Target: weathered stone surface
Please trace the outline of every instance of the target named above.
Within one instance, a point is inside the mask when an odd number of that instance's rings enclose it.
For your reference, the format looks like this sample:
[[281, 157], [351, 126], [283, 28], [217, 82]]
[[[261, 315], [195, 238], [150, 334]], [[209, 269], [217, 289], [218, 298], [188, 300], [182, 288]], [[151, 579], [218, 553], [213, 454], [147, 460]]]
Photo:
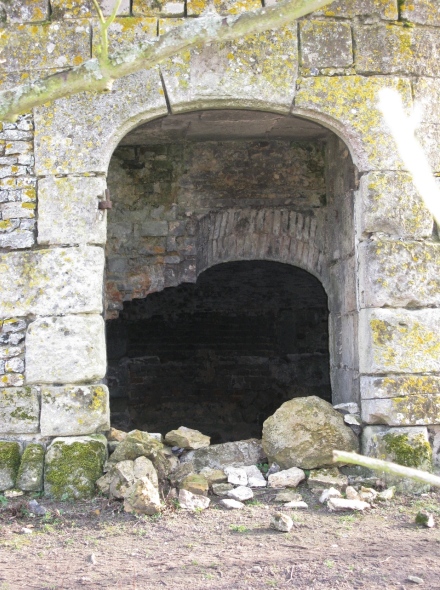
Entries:
[[249, 487], [245, 486], [239, 486], [227, 492], [227, 496], [237, 501], [243, 502], [252, 498], [253, 498], [253, 491]]
[[203, 475], [199, 474], [190, 474], [183, 479], [180, 485], [181, 489], [187, 490], [195, 494], [203, 495], [207, 496], [209, 488], [209, 484], [207, 480]]
[[437, 390], [437, 394], [428, 394], [406, 395], [402, 397], [395, 396], [395, 397], [383, 399], [370, 399], [362, 401], [362, 421], [368, 424], [385, 424], [391, 426], [411, 426], [435, 424], [440, 424], [440, 395]]
[[[217, 12], [222, 15], [233, 14], [239, 14], [246, 11], [253, 10], [262, 7], [258, 0], [214, 0], [213, 4]], [[187, 12], [188, 16], [194, 16], [199, 15], [207, 8], [208, 4], [207, 0], [187, 0]]]
[[402, 168], [402, 163], [396, 151], [395, 144], [380, 112], [377, 105], [378, 92], [385, 87], [396, 89], [401, 95], [405, 109], [412, 105], [412, 93], [408, 81], [397, 77], [363, 76], [337, 76], [329, 77], [319, 76], [315, 77], [301, 78], [297, 83], [298, 88], [295, 100], [295, 108], [291, 111], [300, 113], [302, 108], [316, 113], [317, 118], [329, 123], [336, 122], [344, 127], [344, 137], [350, 142], [355, 162], [361, 171], [375, 169], [392, 170]]
[[182, 426], [175, 430], [173, 430], [167, 433], [165, 437], [165, 443], [171, 446], [176, 446], [181, 448], [193, 450], [201, 448], [208, 447], [210, 443], [210, 437], [202, 434], [200, 431]]
[[18, 442], [0, 441], [0, 491], [7, 490], [13, 488], [15, 485], [17, 475], [20, 464], [20, 445]]
[[425, 25], [440, 26], [440, 5], [432, 0], [403, 0], [400, 6], [401, 14], [402, 18], [411, 22]]
[[88, 22], [77, 22], [75, 23], [65, 23], [62, 29], [57, 23], [49, 23], [34, 25], [27, 24], [13, 25], [7, 29], [1, 39], [2, 53], [2, 69], [9, 72], [18, 71], [41, 70], [53, 68], [59, 68], [79, 65], [89, 58], [89, 42], [90, 36]]
[[[297, 67], [297, 35], [295, 25], [275, 31], [251, 35], [234, 42], [208, 45], [180, 53], [161, 66], [167, 92], [173, 112], [180, 112], [195, 109], [220, 108], [268, 108], [272, 111], [288, 112], [293, 100]], [[161, 21], [162, 33], [181, 22]]]
[[44, 463], [45, 451], [43, 445], [36, 443], [29, 443], [26, 447], [22, 455], [15, 486], [24, 491], [38, 492], [43, 490], [43, 481]]
[[351, 499], [347, 499], [335, 497], [332, 497], [328, 499], [327, 505], [330, 511], [363, 511], [368, 508], [370, 508], [370, 504], [366, 502], [361, 500]]
[[64, 248], [23, 252], [9, 252], [0, 256], [0, 271], [2, 275], [0, 306], [0, 317], [25, 316], [31, 313], [41, 315], [57, 315], [72, 313], [100, 313], [102, 309], [102, 285], [104, 266], [104, 252], [102, 248], [90, 246], [75, 248]]
[[[108, 32], [109, 50], [110, 54], [128, 51], [135, 45], [141, 44], [148, 38], [152, 38], [157, 36], [157, 27], [158, 25], [157, 18], [138, 18], [134, 17], [128, 18], [116, 18], [114, 22], [110, 25]], [[98, 57], [100, 43], [99, 24], [95, 23], [93, 27], [92, 50], [93, 57]]]
[[[95, 17], [98, 16], [91, 0], [70, 0], [67, 2], [64, 0], [51, 0], [52, 18], [56, 19], [63, 18], [76, 18]], [[99, 4], [102, 10], [104, 15], [110, 15], [114, 6], [114, 0], [99, 0]], [[119, 15], [130, 15], [130, 0], [122, 0], [117, 13]]]
[[247, 465], [253, 465], [263, 462], [265, 455], [260, 441], [256, 439], [250, 439], [248, 440], [224, 443], [197, 450], [188, 454], [187, 460], [193, 462], [195, 470], [199, 471], [205, 467], [209, 467], [215, 469], [222, 469], [228, 466], [239, 467]]
[[126, 512], [151, 515], [158, 513], [161, 508], [160, 498], [158, 489], [153, 484], [148, 477], [143, 477], [135, 482], [126, 492], [124, 498], [124, 509]]
[[227, 467], [223, 470], [227, 478], [228, 483], [235, 485], [247, 485], [248, 479], [246, 471], [243, 468]]
[[248, 486], [252, 488], [258, 488], [267, 486], [267, 482], [261, 471], [260, 471], [256, 465], [251, 466], [247, 466], [243, 467], [244, 470], [247, 476], [248, 482]]
[[360, 373], [423, 373], [440, 371], [440, 311], [436, 309], [413, 310], [401, 309], [364, 309], [359, 313]]
[[98, 210], [98, 202], [102, 198], [106, 185], [104, 177], [67, 177], [61, 178], [47, 177], [40, 180], [38, 186], [38, 243], [42, 245], [71, 244], [106, 244], [106, 212]]
[[223, 483], [227, 481], [227, 477], [224, 471], [219, 469], [204, 468], [200, 471], [200, 475], [204, 476], [210, 485], [217, 483]]
[[440, 261], [440, 244], [429, 242], [404, 242], [400, 240], [376, 240], [368, 243], [362, 243], [359, 248], [361, 305], [365, 307], [382, 307], [386, 305], [396, 307], [410, 307], [438, 306], [440, 302], [440, 279], [438, 273], [438, 268]]
[[178, 498], [180, 507], [191, 511], [207, 509], [211, 501], [205, 496], [191, 493], [190, 491], [184, 489], [180, 489]]
[[315, 396], [311, 396], [303, 398], [296, 398], [286, 402], [270, 417], [263, 423], [263, 448], [270, 462], [276, 462], [283, 470], [292, 467], [311, 469], [332, 464], [332, 449], [355, 451], [358, 447], [357, 439], [349, 427], [344, 424], [343, 416], [338, 412], [327, 402]]
[[142, 456], [134, 460], [134, 464], [133, 468], [134, 476], [137, 480], [143, 477], [148, 477], [155, 487], [158, 487], [159, 483], [157, 473], [151, 460], [146, 457]]
[[109, 442], [121, 442], [126, 438], [127, 434], [127, 433], [121, 430], [111, 427], [106, 435]]
[[47, 0], [34, 0], [30, 2], [27, 0], [15, 0], [7, 4], [6, 12], [8, 21], [21, 23], [26, 22], [35, 22], [48, 20], [49, 14], [49, 5]]
[[[319, 502], [323, 504], [328, 501], [331, 497], [338, 497], [340, 498], [342, 496], [340, 491], [332, 487], [329, 488], [324, 490], [323, 491], [320, 496], [319, 501]], [[351, 487], [349, 486], [346, 488], [348, 489]], [[347, 493], [347, 498], [349, 497]], [[350, 488], [353, 489], [355, 488]]]
[[92, 381], [96, 381], [104, 377], [106, 369], [106, 359], [104, 329], [104, 323], [101, 316], [93, 315], [71, 315], [63, 317], [52, 317], [38, 319], [29, 326], [26, 339], [26, 378], [28, 383], [72, 383]]
[[293, 525], [293, 521], [288, 515], [281, 513], [275, 513], [272, 518], [270, 523], [270, 527], [281, 532], [288, 532], [292, 529]]
[[176, 16], [176, 17], [183, 16], [185, 11], [185, 2], [182, 0], [133, 0], [132, 10], [134, 15], [153, 16], [165, 16], [169, 17]]
[[306, 478], [305, 474], [303, 470], [296, 467], [293, 467], [288, 469], [280, 471], [276, 473], [270, 474], [268, 477], [268, 487], [274, 488], [295, 487], [302, 481]]
[[344, 67], [350, 66], [353, 62], [352, 41], [352, 34], [350, 24], [341, 22], [315, 21], [302, 21], [300, 25], [301, 57], [301, 65], [307, 68], [321, 68]]
[[[116, 498], [120, 499], [124, 498], [127, 492], [131, 487], [136, 479], [134, 473], [134, 462], [127, 460], [119, 462], [110, 469], [110, 470], [104, 477], [108, 478], [109, 482], [108, 491], [109, 498]], [[101, 478], [96, 483], [99, 488], [104, 489], [100, 484]]]
[[47, 449], [45, 459], [44, 486], [45, 494], [56, 499], [74, 499], [87, 498], [93, 496], [95, 489], [95, 483], [102, 474], [103, 468], [107, 455], [107, 441], [103, 435], [94, 435], [79, 437], [61, 437], [55, 438]]
[[[49, 106], [39, 107], [35, 112], [35, 168], [37, 173], [44, 176], [73, 173], [98, 172], [107, 173], [108, 162], [120, 138], [137, 124], [168, 113], [158, 70], [144, 70], [114, 82], [112, 93], [82, 94], [55, 101]], [[66, 142], [66, 137], [72, 138]]]
[[440, 42], [437, 30], [424, 27], [403, 27], [399, 25], [391, 25], [376, 24], [355, 28], [355, 41], [357, 49], [356, 69], [359, 74], [393, 74], [439, 76], [440, 68], [436, 57], [440, 49]]
[[393, 237], [418, 239], [431, 236], [433, 229], [433, 219], [431, 214], [424, 204], [415, 188], [410, 175], [405, 172], [371, 172], [363, 176], [360, 181], [360, 197], [357, 201], [358, 211], [357, 219], [358, 223], [358, 230], [361, 234], [368, 235], [380, 232]]
[[332, 468], [311, 470], [307, 482], [309, 487], [316, 489], [322, 489], [329, 486], [340, 489], [348, 485], [348, 477], [340, 473], [337, 467]]
[[16, 433], [21, 434], [38, 432], [39, 428], [40, 409], [39, 400], [39, 388], [35, 387], [19, 387], [17, 388], [5, 388], [1, 390], [0, 397], [0, 433], [6, 433], [11, 434]]
[[212, 488], [214, 495], [221, 496], [227, 496], [228, 492], [233, 489], [233, 485], [228, 483], [214, 483], [213, 485], [212, 483]]
[[91, 434], [96, 432], [107, 431], [110, 427], [109, 391], [106, 385], [91, 385], [71, 386], [67, 385], [60, 387], [43, 386], [41, 392], [41, 412], [40, 427], [42, 436], [63, 436]]
[[[428, 471], [432, 470], [432, 451], [429, 441], [427, 427], [412, 427], [366, 426], [362, 434], [362, 451], [364, 455], [395, 462], [399, 464]], [[387, 484], [395, 485], [397, 490], [403, 492], [423, 491], [430, 488], [424, 484], [382, 473], [381, 477]]]
[[398, 16], [397, 0], [352, 0], [350, 3], [345, 0], [337, 0], [315, 12], [316, 15], [323, 15], [331, 17], [339, 17], [352, 18], [356, 16], [368, 16], [376, 15], [385, 20], [397, 20]]
[[278, 493], [277, 494], [274, 500], [275, 502], [286, 503], [296, 501], [302, 501], [302, 495], [296, 492], [292, 489], [287, 489], [283, 491]]

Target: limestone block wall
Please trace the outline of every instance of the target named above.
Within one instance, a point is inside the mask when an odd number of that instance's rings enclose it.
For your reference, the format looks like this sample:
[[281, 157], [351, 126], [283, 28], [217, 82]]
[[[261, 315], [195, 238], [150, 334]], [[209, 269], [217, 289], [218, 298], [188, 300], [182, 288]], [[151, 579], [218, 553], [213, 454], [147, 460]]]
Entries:
[[[377, 107], [377, 92], [386, 86], [397, 89], [408, 109], [417, 100], [425, 106], [418, 135], [436, 175], [440, 175], [440, 139], [439, 4], [426, 0], [339, 0], [284, 30], [255, 35], [233, 43], [188, 51], [167, 61], [159, 70], [146, 70], [116, 82], [110, 93], [73, 96], [39, 108], [0, 129], [0, 438], [25, 443], [32, 441], [50, 442], [54, 436], [85, 436], [108, 428], [108, 394], [103, 380], [106, 373], [103, 292], [107, 214], [99, 210], [112, 154], [123, 137], [134, 128], [157, 117], [205, 109], [250, 109], [303, 117], [323, 125], [340, 137], [339, 152], [349, 151], [359, 174], [359, 187], [349, 185], [337, 158], [327, 166], [339, 168], [328, 194], [335, 196], [328, 221], [325, 265], [313, 234], [320, 226], [310, 226], [303, 241], [297, 235], [283, 251], [293, 264], [314, 267], [329, 294], [334, 294], [331, 322], [332, 389], [348, 400], [360, 395], [363, 420], [372, 428], [421, 428], [437, 450], [440, 420], [437, 385], [440, 374], [438, 236], [431, 217], [420, 202]], [[96, 55], [96, 21], [89, 1], [17, 0], [2, 6], [1, 69], [2, 88], [77, 65]], [[119, 17], [110, 30], [112, 52], [147, 36], [154, 37], [186, 17], [196, 18], [204, 8], [203, 0], [180, 2], [123, 1]], [[200, 222], [199, 236], [210, 235], [196, 255], [200, 270], [220, 260], [232, 248], [246, 249], [246, 239], [233, 240], [234, 225], [226, 225], [235, 203], [220, 213], [209, 211]], [[186, 278], [194, 281], [197, 270], [190, 260], [178, 280], [173, 273], [174, 260], [164, 262], [154, 289]], [[222, 14], [235, 13], [256, 6], [256, 0], [219, 0], [215, 5]], [[230, 230], [218, 243], [214, 235], [223, 222]], [[160, 220], [145, 218], [143, 231], [150, 231]], [[166, 240], [175, 238], [170, 226], [178, 220], [168, 219]], [[250, 225], [259, 223], [255, 212], [249, 210]], [[348, 221], [339, 225], [332, 221], [340, 217]], [[144, 297], [151, 287], [139, 287]], [[272, 215], [282, 215], [279, 206]], [[111, 2], [102, 0], [107, 11]]]

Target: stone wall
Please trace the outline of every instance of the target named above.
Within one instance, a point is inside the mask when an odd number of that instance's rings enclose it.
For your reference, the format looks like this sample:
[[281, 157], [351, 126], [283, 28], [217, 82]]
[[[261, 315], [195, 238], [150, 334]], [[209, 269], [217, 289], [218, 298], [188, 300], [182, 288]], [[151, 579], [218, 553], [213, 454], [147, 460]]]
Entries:
[[[133, 163], [147, 157], [137, 140], [130, 147], [123, 139], [132, 130], [162, 116], [173, 126], [178, 113], [199, 112], [198, 141], [236, 141], [253, 124], [253, 137], [241, 137], [241, 141], [291, 141], [295, 133], [304, 141], [325, 142], [325, 204], [321, 201], [322, 185], [312, 187], [306, 198], [317, 199], [311, 216], [291, 204], [276, 202], [284, 189], [285, 149], [278, 149], [282, 173], [258, 196], [251, 194], [246, 202], [223, 182], [228, 160], [214, 151], [193, 152], [195, 166], [218, 160], [216, 175], [205, 174], [196, 191], [203, 191], [208, 180], [215, 194], [189, 204], [195, 177], [182, 173], [188, 183], [173, 194], [173, 169], [161, 168], [165, 153], [155, 155], [149, 169], [158, 178], [143, 189], [149, 204], [141, 211], [133, 204], [132, 228], [139, 227], [138, 241], [132, 241], [134, 256], [120, 267], [116, 251], [127, 246], [125, 219], [118, 220], [118, 203], [109, 218], [114, 225], [110, 239], [107, 288], [110, 317], [114, 317], [125, 301], [186, 282], [195, 282], [199, 273], [218, 263], [255, 258], [292, 264], [316, 275], [329, 295], [330, 361], [333, 401], [360, 401], [368, 435], [390, 428], [422, 429], [437, 450], [440, 419], [437, 385], [440, 373], [438, 238], [432, 219], [418, 197], [377, 107], [377, 92], [386, 86], [397, 89], [408, 109], [416, 99], [425, 106], [417, 133], [436, 175], [440, 175], [439, 5], [427, 0], [339, 0], [285, 30], [250, 36], [237, 42], [191, 50], [168, 60], [159, 70], [143, 71], [116, 82], [108, 94], [83, 94], [43, 106], [0, 129], [0, 289], [1, 355], [0, 438], [19, 441], [20, 453], [29, 441], [50, 442], [54, 436], [85, 436], [108, 428], [108, 393], [103, 382], [106, 372], [103, 295], [107, 214], [97, 209], [105, 188], [111, 157], [119, 143]], [[2, 88], [82, 63], [97, 53], [97, 22], [87, 1], [65, 2], [55, 0], [18, 0], [2, 5], [3, 26], [1, 64]], [[121, 3], [120, 15], [110, 31], [112, 51], [177, 26], [182, 16], [198, 17], [205, 2], [155, 2], [135, 0]], [[235, 109], [279, 115], [270, 134], [260, 118], [219, 118], [201, 113], [204, 109]], [[215, 2], [221, 14], [235, 13], [255, 6], [255, 0]], [[256, 163], [246, 183], [260, 182], [264, 166]], [[243, 175], [237, 170], [229, 177], [237, 188]], [[136, 178], [137, 168], [125, 169], [126, 177]], [[153, 139], [148, 145], [174, 144]], [[283, 133], [295, 121], [296, 132]], [[301, 166], [297, 177], [305, 189]], [[376, 453], [367, 440], [365, 449]], [[167, 205], [155, 201], [167, 197]]]

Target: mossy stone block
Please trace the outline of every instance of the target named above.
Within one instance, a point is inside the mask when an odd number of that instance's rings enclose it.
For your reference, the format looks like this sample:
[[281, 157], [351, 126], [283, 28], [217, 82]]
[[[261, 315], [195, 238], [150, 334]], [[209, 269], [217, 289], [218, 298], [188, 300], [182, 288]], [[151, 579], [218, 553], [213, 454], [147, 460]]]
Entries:
[[16, 487], [24, 491], [30, 491], [37, 492], [43, 489], [44, 460], [45, 452], [44, 448], [41, 444], [35, 443], [30, 443], [25, 449], [23, 453], [16, 481]]
[[47, 495], [56, 499], [66, 500], [87, 498], [92, 497], [95, 491], [95, 483], [103, 475], [103, 468], [107, 455], [107, 440], [102, 434], [80, 437], [59, 437], [53, 440], [46, 453], [45, 462], [44, 488]]
[[20, 464], [20, 445], [18, 442], [0, 441], [0, 491], [8, 490], [14, 487], [16, 482], [17, 474]]
[[39, 416], [40, 412], [39, 403], [39, 391], [37, 387], [12, 387], [0, 389], [0, 432], [5, 433], [12, 434], [37, 433], [39, 426]]

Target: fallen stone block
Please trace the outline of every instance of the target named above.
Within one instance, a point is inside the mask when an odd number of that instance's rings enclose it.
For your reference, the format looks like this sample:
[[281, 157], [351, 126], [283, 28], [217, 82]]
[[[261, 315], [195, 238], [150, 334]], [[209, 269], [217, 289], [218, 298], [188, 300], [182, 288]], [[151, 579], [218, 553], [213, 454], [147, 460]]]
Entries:
[[227, 493], [228, 497], [241, 502], [251, 499], [254, 495], [252, 491], [249, 487], [244, 486], [240, 486], [231, 490]]
[[333, 497], [328, 500], [327, 505], [330, 511], [363, 511], [368, 508], [370, 508], [370, 504], [366, 502], [359, 500], [354, 500], [347, 499], [341, 498]]
[[305, 479], [305, 474], [303, 470], [296, 467], [292, 467], [292, 468], [274, 473], [268, 476], [268, 487], [277, 488], [292, 487], [296, 487], [299, 483]]
[[227, 509], [242, 509], [246, 506], [241, 502], [233, 499], [223, 499], [218, 503], [222, 506]]
[[158, 513], [161, 508], [160, 498], [158, 488], [154, 486], [148, 477], [143, 477], [135, 482], [126, 492], [124, 499], [124, 510], [127, 512], [135, 512], [133, 513], [152, 515]]
[[225, 475], [226, 473], [228, 483], [235, 485], [239, 485], [246, 486], [248, 482], [248, 478], [246, 472], [243, 468], [227, 467], [224, 469]]
[[209, 507], [210, 501], [206, 496], [197, 495], [183, 489], [179, 491], [178, 501], [181, 508], [192, 511], [199, 510], [203, 510]]
[[209, 447], [210, 443], [210, 437], [203, 434], [199, 431], [182, 426], [177, 429], [169, 432], [165, 435], [165, 443], [172, 447], [176, 446], [180, 448], [192, 450]]

